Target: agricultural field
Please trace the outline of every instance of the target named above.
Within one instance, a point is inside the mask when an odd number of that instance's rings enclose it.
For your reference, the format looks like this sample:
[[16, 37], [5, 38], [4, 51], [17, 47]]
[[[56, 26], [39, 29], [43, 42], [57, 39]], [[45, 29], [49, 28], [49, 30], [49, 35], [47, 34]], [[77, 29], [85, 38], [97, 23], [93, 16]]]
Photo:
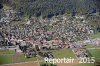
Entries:
[[90, 35], [95, 38], [100, 38], [100, 31], [99, 33], [94, 34]]
[[73, 65], [74, 66], [94, 66], [94, 64], [92, 64], [88, 63], [88, 65], [86, 62], [85, 64], [81, 64]]
[[3, 64], [9, 64], [16, 63], [25, 62], [36, 61], [37, 60], [36, 57], [29, 58], [25, 58], [24, 54], [17, 54], [12, 50], [0, 50], [0, 65]]
[[[26, 57], [22, 54], [16, 54], [12, 55], [0, 56], [0, 62], [3, 62], [0, 64], [6, 64], [13, 63], [26, 62], [30, 62], [35, 61], [38, 59], [36, 58], [37, 57], [28, 58], [24, 58]], [[71, 58], [76, 58], [74, 54], [71, 50], [72, 49], [64, 49], [60, 50], [52, 50], [52, 54], [53, 54], [55, 58], [64, 58], [64, 57], [68, 58], [73, 57]], [[12, 51], [6, 52], [5, 51], [8, 51], [6, 50], [1, 52], [3, 53], [5, 52], [6, 54], [14, 53]], [[39, 59], [37, 60], [43, 60], [43, 58], [38, 58]], [[2, 61], [2, 59], [3, 59], [3, 60]], [[5, 62], [5, 60], [6, 60], [6, 61]], [[9, 62], [9, 60], [10, 60], [10, 61]]]
[[[43, 59], [43, 58], [38, 57], [26, 58], [25, 58], [24, 54], [17, 54], [12, 50], [0, 50], [0, 65], [5, 64], [19, 63], [22, 62], [32, 62], [37, 61], [37, 59], [40, 61], [42, 61], [42, 63], [45, 63]], [[71, 49], [63, 49], [59, 50], [51, 50], [52, 53], [55, 58], [65, 58], [63, 57], [67, 58], [71, 58], [69, 57], [74, 58], [76, 59], [76, 57], [74, 53], [73, 53]], [[85, 47], [87, 48], [96, 48], [94, 49], [88, 49], [88, 50], [92, 56], [96, 58], [96, 59], [100, 58], [100, 53], [99, 55], [100, 50], [99, 47], [97, 47], [93, 45], [90, 45], [90, 44]], [[95, 64], [75, 64], [75, 66], [92, 66]], [[41, 65], [41, 62], [40, 63]]]
[[88, 44], [84, 47], [87, 49], [100, 49], [100, 46], [97, 46], [93, 44]]
[[13, 63], [12, 56], [13, 55], [7, 55], [3, 56], [4, 55], [0, 56], [0, 65], [4, 64], [8, 64]]
[[14, 54], [15, 53], [14, 50], [0, 50], [0, 55], [3, 54]]
[[13, 58], [12, 60], [14, 52], [13, 50], [0, 50], [0, 65], [3, 64], [9, 64], [13, 62]]
[[89, 51], [93, 57], [98, 58], [100, 58], [100, 49], [93, 49], [89, 50]]
[[71, 49], [63, 49], [61, 50], [53, 50], [52, 52], [55, 58], [65, 58], [63, 57], [67, 58], [71, 58], [69, 57], [74, 58], [76, 58], [74, 54]]

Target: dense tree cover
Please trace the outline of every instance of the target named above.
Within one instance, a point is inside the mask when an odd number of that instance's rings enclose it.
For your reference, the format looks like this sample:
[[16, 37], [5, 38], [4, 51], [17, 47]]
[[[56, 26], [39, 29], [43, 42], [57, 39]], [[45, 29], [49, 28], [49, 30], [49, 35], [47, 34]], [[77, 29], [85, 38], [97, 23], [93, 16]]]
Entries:
[[2, 3], [1, 5], [0, 3], [0, 9], [4, 8], [3, 7]]
[[95, 0], [95, 4], [98, 11], [100, 12], [100, 0]]
[[2, 10], [3, 6], [4, 5], [0, 4], [0, 20], [2, 15], [1, 12], [2, 14], [1, 8]]
[[99, 4], [98, 5], [99, 0], [4, 0], [2, 1], [7, 3], [9, 1], [10, 2], [10, 6], [14, 8], [12, 9], [14, 9], [19, 12], [21, 12], [21, 15], [25, 14], [23, 15], [34, 16], [38, 16], [36, 17], [40, 16], [47, 17], [52, 17], [52, 16], [66, 13], [70, 13], [74, 14], [77, 13], [84, 14], [89, 13], [96, 12], [97, 9]]

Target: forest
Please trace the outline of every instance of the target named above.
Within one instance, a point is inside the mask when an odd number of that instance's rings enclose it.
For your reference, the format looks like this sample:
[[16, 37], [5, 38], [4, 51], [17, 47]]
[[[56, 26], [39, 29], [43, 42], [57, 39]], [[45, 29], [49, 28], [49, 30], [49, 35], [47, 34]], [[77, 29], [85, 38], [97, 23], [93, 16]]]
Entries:
[[60, 15], [67, 13], [69, 14], [69, 13], [73, 15], [71, 16], [73, 16], [78, 13], [79, 14], [89, 14], [94, 13], [98, 11], [99, 13], [100, 9], [99, 11], [100, 7], [100, 0], [0, 0], [1, 5], [2, 4], [5, 4], [6, 2], [6, 5], [11, 7], [18, 12], [20, 12], [20, 14], [18, 15], [24, 16], [22, 15], [26, 15], [30, 17], [32, 16], [41, 17], [39, 16], [45, 17], [49, 17], [49, 18], [53, 16]]

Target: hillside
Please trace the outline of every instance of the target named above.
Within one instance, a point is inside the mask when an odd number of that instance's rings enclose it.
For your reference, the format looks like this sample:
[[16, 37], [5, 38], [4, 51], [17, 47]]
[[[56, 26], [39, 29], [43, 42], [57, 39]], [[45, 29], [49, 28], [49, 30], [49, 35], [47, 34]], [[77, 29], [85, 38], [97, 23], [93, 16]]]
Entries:
[[21, 17], [22, 15], [26, 15], [30, 17], [30, 16], [34, 16], [39, 17], [39, 16], [46, 17], [51, 17], [55, 15], [59, 15], [67, 13], [71, 13], [73, 15], [77, 14], [75, 13], [81, 14], [96, 13], [94, 12], [99, 11], [99, 2], [100, 4], [99, 0], [1, 0], [1, 2], [6, 3], [10, 6], [15, 10], [19, 12], [20, 12]]

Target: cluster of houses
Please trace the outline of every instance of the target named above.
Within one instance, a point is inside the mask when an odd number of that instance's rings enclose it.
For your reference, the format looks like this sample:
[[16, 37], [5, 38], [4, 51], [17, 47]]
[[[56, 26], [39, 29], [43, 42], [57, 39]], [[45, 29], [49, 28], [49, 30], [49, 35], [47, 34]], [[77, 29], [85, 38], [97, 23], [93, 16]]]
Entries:
[[89, 44], [93, 45], [100, 46], [100, 38], [94, 38], [96, 39], [92, 39], [83, 41], [83, 44]]
[[89, 57], [91, 55], [88, 51], [88, 49], [95, 49], [95, 47], [94, 48], [92, 47], [88, 48], [84, 47], [88, 45], [94, 46], [100, 46], [100, 38], [95, 38], [97, 39], [93, 39], [81, 41], [75, 42], [69, 46], [71, 47], [73, 52], [75, 53], [77, 57]]
[[85, 47], [83, 45], [79, 45], [73, 44], [75, 45], [71, 45], [72, 50], [76, 55], [78, 57], [89, 57], [89, 54]]
[[[43, 19], [41, 18], [37, 18], [33, 17], [28, 20], [27, 21], [27, 22], [23, 24], [21, 23], [14, 25], [10, 25], [12, 21], [13, 24], [15, 18], [15, 14], [12, 10], [10, 10], [5, 12], [8, 12], [6, 13], [6, 17], [1, 18], [0, 23], [0, 47], [9, 46], [15, 46], [15, 51], [22, 52], [30, 52], [29, 50], [33, 49], [32, 48], [32, 47], [34, 48], [37, 44], [39, 47], [40, 48], [55, 49], [68, 48], [70, 47], [70, 43], [79, 41], [79, 40], [83, 41], [84, 40], [90, 39], [89, 35], [94, 33], [95, 31], [94, 32], [94, 28], [93, 26], [88, 24], [88, 22], [90, 21], [86, 20], [85, 16], [77, 16], [73, 17], [65, 15], [57, 16], [54, 17], [50, 19], [48, 18]], [[78, 56], [85, 56], [83, 55], [87, 56], [87, 53], [83, 52], [83, 50], [77, 49], [77, 46], [74, 51]], [[26, 48], [27, 48], [26, 50], [28, 51], [24, 51], [25, 49]], [[7, 24], [3, 23], [6, 22], [7, 22]], [[21, 49], [22, 51], [19, 50]], [[12, 14], [14, 13], [14, 15]], [[9, 21], [8, 19], [9, 17]], [[24, 47], [24, 50], [23, 48]]]

